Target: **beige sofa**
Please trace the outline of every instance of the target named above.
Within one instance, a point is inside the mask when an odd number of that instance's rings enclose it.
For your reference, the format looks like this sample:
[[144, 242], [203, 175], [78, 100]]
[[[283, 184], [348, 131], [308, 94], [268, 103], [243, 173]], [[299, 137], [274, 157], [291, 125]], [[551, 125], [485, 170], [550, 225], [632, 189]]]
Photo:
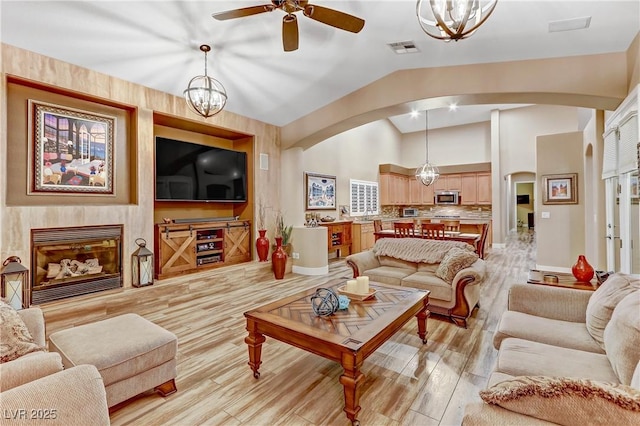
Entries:
[[508, 309], [502, 316], [494, 337], [494, 345], [499, 349], [497, 363], [486, 390], [479, 392], [483, 402], [470, 404], [465, 408], [464, 425], [558, 424], [567, 425], [608, 424], [640, 424], [640, 279], [626, 274], [614, 274], [595, 292], [528, 284], [513, 285], [508, 295]]
[[466, 327], [466, 321], [479, 301], [480, 285], [485, 279], [486, 270], [484, 261], [475, 254], [472, 247], [463, 242], [412, 238], [382, 238], [377, 241], [371, 250], [350, 255], [346, 259], [347, 264], [353, 269], [353, 277], [364, 275], [374, 281], [394, 285], [413, 287], [430, 291], [429, 311], [449, 317], [459, 326]]
[[[0, 363], [0, 411], [3, 425], [110, 425], [106, 393], [102, 379], [96, 367], [89, 365], [78, 366], [64, 371], [60, 354], [39, 350], [24, 355], [14, 360]], [[38, 307], [17, 311], [20, 317], [31, 335], [35, 344], [43, 349], [45, 345], [45, 329], [43, 313]], [[3, 343], [8, 340], [8, 336], [2, 336]]]

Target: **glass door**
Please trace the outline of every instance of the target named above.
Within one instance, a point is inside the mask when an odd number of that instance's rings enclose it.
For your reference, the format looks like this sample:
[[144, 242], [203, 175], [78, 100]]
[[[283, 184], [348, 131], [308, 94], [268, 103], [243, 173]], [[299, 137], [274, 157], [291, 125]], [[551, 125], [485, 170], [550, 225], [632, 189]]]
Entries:
[[613, 177], [605, 180], [606, 214], [606, 227], [607, 265], [607, 271], [620, 271], [620, 245], [619, 224], [620, 214], [618, 192], [618, 177]]
[[629, 180], [630, 206], [630, 244], [631, 266], [631, 273], [636, 274], [640, 274], [640, 205], [639, 203], [640, 199], [638, 176], [638, 171], [630, 173]]

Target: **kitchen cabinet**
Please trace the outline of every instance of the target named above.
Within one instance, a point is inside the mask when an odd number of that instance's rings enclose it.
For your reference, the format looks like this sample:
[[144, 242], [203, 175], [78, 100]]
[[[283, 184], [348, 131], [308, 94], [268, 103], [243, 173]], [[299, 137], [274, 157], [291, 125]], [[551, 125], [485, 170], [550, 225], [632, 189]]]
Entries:
[[477, 173], [477, 205], [492, 205], [492, 180], [490, 172]]
[[461, 182], [461, 205], [477, 205], [477, 177], [476, 173], [466, 173], [462, 175]]
[[374, 227], [373, 223], [362, 223], [354, 222], [352, 229], [352, 240], [351, 253], [356, 253], [368, 250], [372, 248], [375, 242]]
[[426, 186], [420, 182], [415, 179], [410, 179], [409, 182], [410, 193], [409, 202], [410, 205], [434, 205], [434, 185]]
[[435, 191], [461, 191], [462, 180], [461, 179], [461, 174], [448, 174], [444, 175], [440, 175], [439, 179], [435, 182], [434, 187]]
[[380, 197], [380, 205], [406, 205], [410, 204], [409, 185], [409, 180], [407, 176], [390, 173], [381, 173], [379, 181]]

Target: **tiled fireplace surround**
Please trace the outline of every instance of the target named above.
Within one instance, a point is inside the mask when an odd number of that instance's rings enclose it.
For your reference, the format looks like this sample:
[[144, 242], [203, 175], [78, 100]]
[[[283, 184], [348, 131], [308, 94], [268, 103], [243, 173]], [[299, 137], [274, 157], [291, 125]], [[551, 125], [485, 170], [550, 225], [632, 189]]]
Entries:
[[123, 225], [109, 225], [35, 229], [31, 229], [31, 304], [37, 304], [79, 295], [122, 287], [122, 247]]

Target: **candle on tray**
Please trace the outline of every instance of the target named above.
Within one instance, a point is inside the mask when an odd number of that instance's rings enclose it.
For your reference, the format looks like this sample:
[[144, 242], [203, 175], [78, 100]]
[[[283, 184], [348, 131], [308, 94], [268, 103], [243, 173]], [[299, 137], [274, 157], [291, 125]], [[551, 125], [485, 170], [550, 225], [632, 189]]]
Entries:
[[357, 291], [357, 281], [355, 280], [348, 280], [346, 284], [345, 291], [352, 293], [356, 293]]
[[356, 292], [360, 294], [368, 294], [369, 292], [369, 277], [367, 276], [360, 276], [356, 278]]

